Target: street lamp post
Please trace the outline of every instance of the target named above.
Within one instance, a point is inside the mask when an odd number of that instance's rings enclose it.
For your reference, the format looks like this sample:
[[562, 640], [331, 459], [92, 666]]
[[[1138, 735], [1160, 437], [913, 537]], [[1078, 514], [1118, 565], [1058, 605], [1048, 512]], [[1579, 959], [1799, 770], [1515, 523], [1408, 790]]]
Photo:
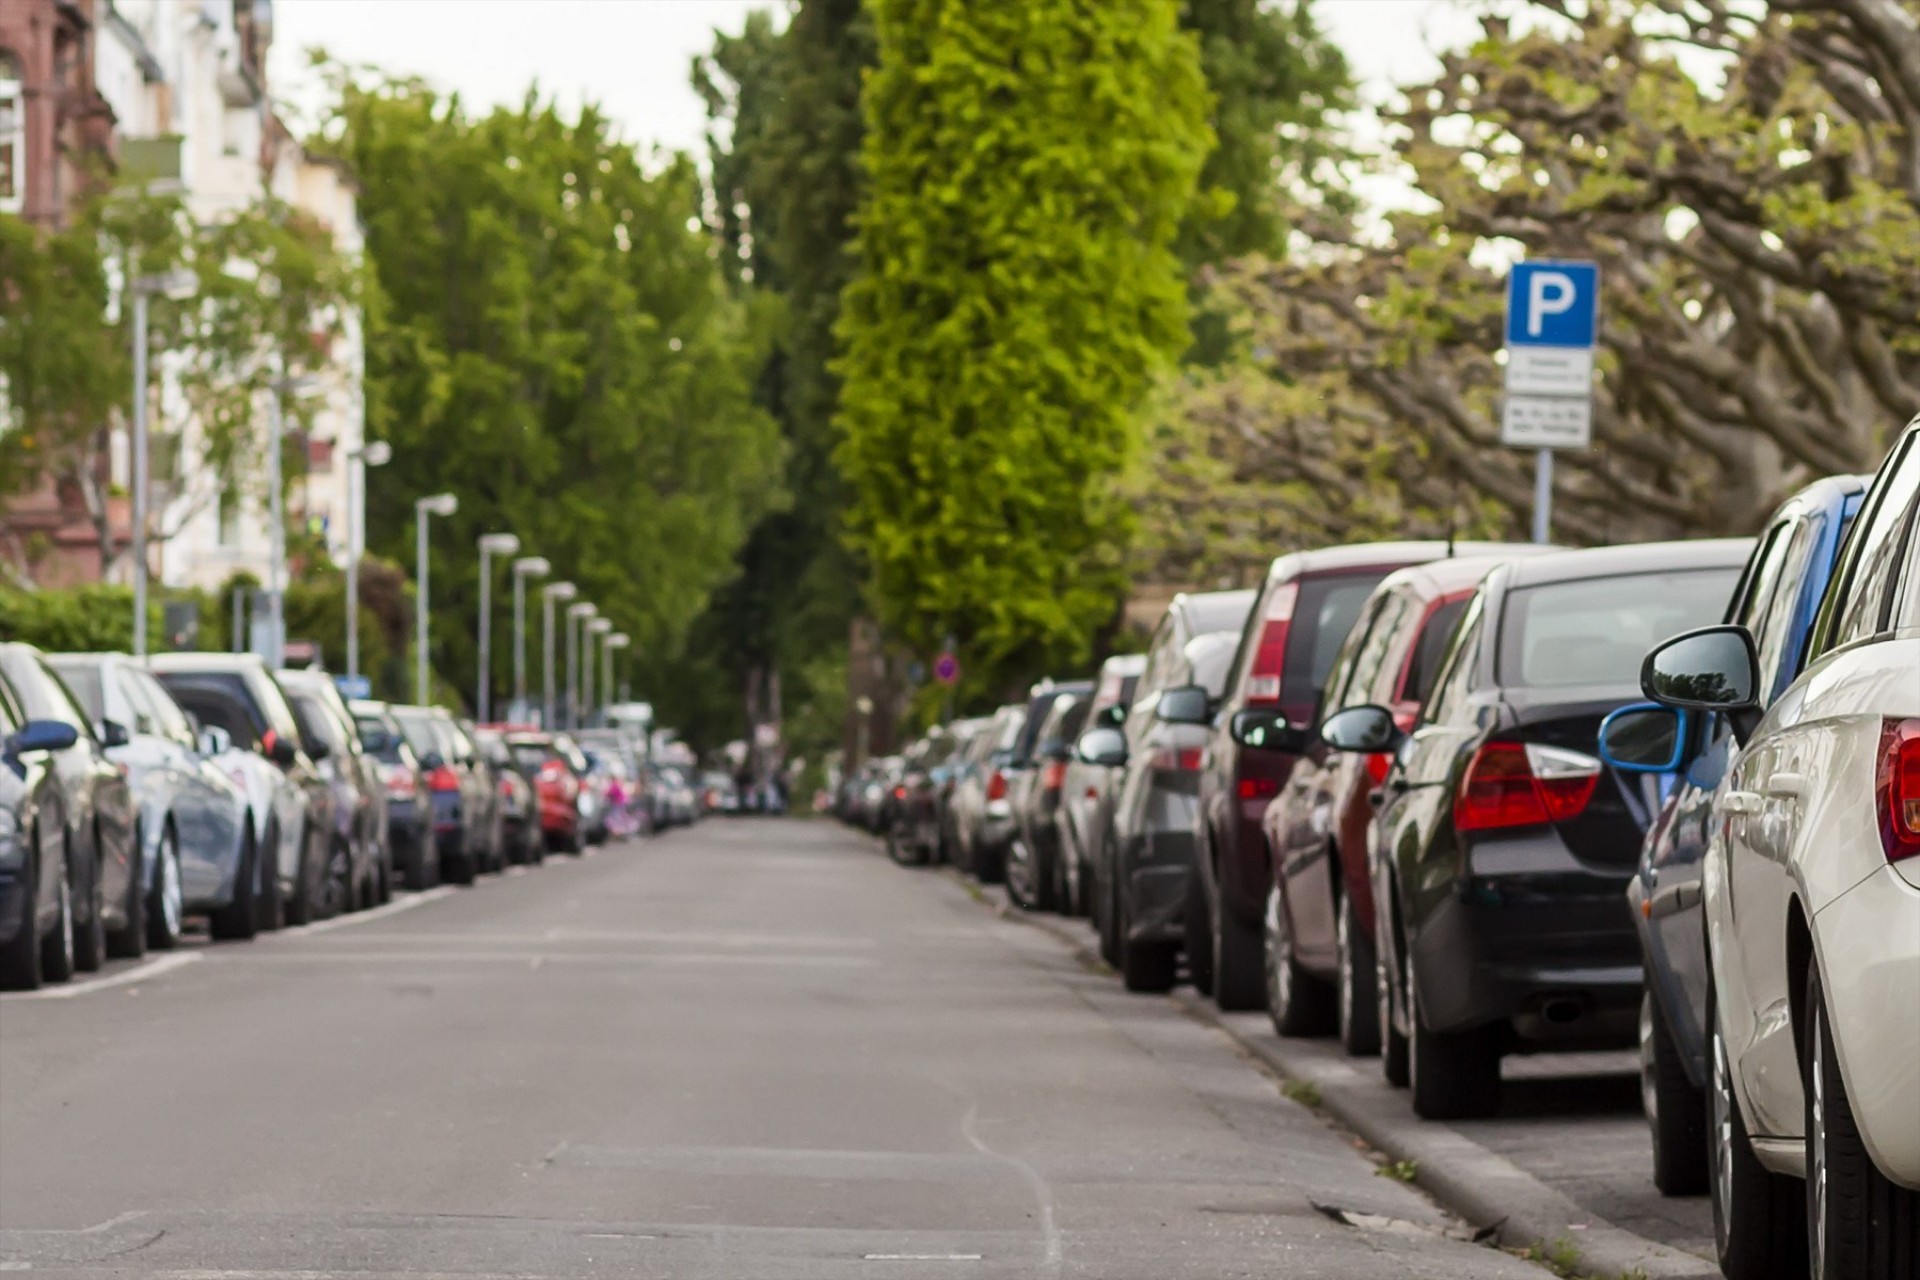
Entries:
[[567, 616], [566, 724], [567, 728], [577, 728], [579, 715], [579, 663], [581, 626], [597, 613], [597, 606], [581, 600], [569, 606]]
[[348, 478], [348, 544], [346, 570], [346, 675], [355, 680], [359, 675], [358, 582], [359, 561], [364, 549], [364, 500], [365, 468], [385, 465], [391, 459], [391, 448], [385, 441], [376, 441], [348, 451], [350, 468]]
[[577, 588], [572, 582], [562, 581], [549, 584], [542, 589], [543, 607], [543, 628], [544, 698], [542, 727], [550, 731], [557, 727], [555, 648], [555, 606], [557, 601], [570, 601], [577, 595]]
[[284, 429], [283, 396], [305, 393], [316, 385], [315, 379], [307, 375], [277, 378], [268, 388], [270, 437], [269, 460], [269, 504], [270, 534], [268, 599], [269, 609], [268, 664], [277, 669], [284, 663], [286, 553], [284, 515], [283, 443]]
[[477, 541], [479, 553], [479, 592], [478, 671], [475, 706], [478, 722], [491, 723], [491, 590], [492, 580], [491, 557], [495, 555], [511, 556], [517, 553], [520, 545], [517, 536], [511, 533], [494, 533], [481, 536]]
[[149, 571], [147, 541], [149, 494], [148, 370], [148, 301], [156, 293], [180, 300], [192, 294], [196, 278], [189, 272], [180, 270], [135, 280], [131, 289], [133, 358], [133, 387], [131, 460], [132, 474], [131, 535], [133, 559], [134, 619], [132, 653], [136, 659], [145, 659], [147, 652], [147, 604]]
[[421, 498], [416, 501], [416, 577], [417, 595], [416, 618], [416, 697], [418, 705], [427, 705], [429, 693], [428, 662], [429, 627], [429, 584], [428, 519], [429, 515], [452, 516], [458, 509], [458, 498], [449, 492]]
[[513, 670], [514, 700], [509, 710], [510, 718], [527, 719], [525, 652], [525, 596], [526, 578], [530, 576], [542, 577], [551, 571], [549, 562], [541, 557], [524, 557], [513, 562], [512, 569], [514, 597], [513, 640]]
[[592, 724], [596, 705], [594, 683], [598, 663], [595, 653], [595, 638], [611, 633], [613, 626], [611, 619], [601, 616], [590, 620], [585, 624], [584, 655], [582, 703], [586, 724]]
[[603, 701], [609, 705], [615, 701], [614, 688], [613, 653], [615, 649], [625, 649], [630, 643], [630, 637], [625, 632], [616, 632], [605, 637], [603, 652]]

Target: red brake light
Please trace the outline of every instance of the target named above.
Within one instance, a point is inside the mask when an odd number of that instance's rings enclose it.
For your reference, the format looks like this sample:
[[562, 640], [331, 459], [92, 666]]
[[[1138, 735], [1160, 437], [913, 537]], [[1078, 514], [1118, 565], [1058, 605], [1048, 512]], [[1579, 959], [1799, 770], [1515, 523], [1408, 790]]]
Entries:
[[1259, 640], [1245, 686], [1247, 704], [1253, 705], [1278, 703], [1281, 692], [1281, 677], [1290, 622], [1299, 594], [1298, 584], [1289, 583], [1275, 589], [1268, 603]]
[[435, 792], [450, 792], [459, 790], [459, 779], [454, 770], [448, 765], [442, 765], [427, 774], [427, 784], [429, 789]]
[[1900, 721], [1888, 720], [1883, 723], [1881, 747], [1877, 771], [1876, 790], [1883, 847], [1889, 863], [1920, 855], [1920, 718]]
[[1392, 756], [1387, 753], [1368, 754], [1364, 759], [1365, 768], [1371, 784], [1376, 787], [1383, 784], [1391, 768]]
[[988, 780], [986, 791], [986, 799], [990, 801], [1002, 800], [1006, 797], [1008, 789], [1006, 778], [1001, 771], [995, 770]]
[[903, 785], [896, 785], [893, 789], [892, 794], [894, 799], [898, 800], [902, 800], [906, 798], [909, 790]]
[[1601, 762], [1590, 756], [1559, 748], [1511, 742], [1487, 742], [1474, 754], [1453, 805], [1456, 829], [1463, 832], [1545, 824], [1575, 817], [1585, 809], [1598, 783]]
[[1278, 794], [1279, 784], [1277, 779], [1265, 777], [1240, 778], [1238, 785], [1238, 797], [1243, 800], [1266, 799]]
[[1040, 774], [1040, 784], [1043, 789], [1049, 791], [1059, 791], [1063, 786], [1066, 773], [1066, 764], [1061, 761], [1049, 761], [1043, 767]]

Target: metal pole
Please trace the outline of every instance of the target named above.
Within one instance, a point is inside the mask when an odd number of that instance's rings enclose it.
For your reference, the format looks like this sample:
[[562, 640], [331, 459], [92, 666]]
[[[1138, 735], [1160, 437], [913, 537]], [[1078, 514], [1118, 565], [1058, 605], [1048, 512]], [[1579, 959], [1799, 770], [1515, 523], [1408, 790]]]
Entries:
[[542, 727], [550, 731], [555, 727], [556, 684], [554, 656], [555, 634], [555, 600], [551, 594], [543, 592], [543, 662], [544, 670]]
[[131, 650], [134, 658], [143, 660], [147, 655], [148, 570], [147, 553], [148, 452], [147, 389], [148, 368], [147, 294], [136, 286], [132, 292], [133, 356], [134, 396], [132, 410], [132, 526], [134, 624]]
[[1532, 540], [1538, 544], [1544, 544], [1550, 541], [1551, 508], [1554, 467], [1554, 457], [1552, 449], [1542, 449], [1537, 452], [1534, 492]]
[[513, 674], [514, 702], [510, 713], [525, 716], [526, 680], [524, 647], [525, 635], [525, 575], [516, 567], [513, 573], [514, 602], [513, 607]]
[[595, 634], [590, 626], [583, 626], [582, 725], [589, 725], [593, 723], [595, 703], [594, 685], [597, 665], [594, 652]]
[[427, 658], [429, 585], [427, 511], [424, 505], [416, 503], [417, 541], [416, 673], [416, 700], [418, 705], [428, 705], [428, 662]]
[[603, 650], [602, 702], [610, 704], [615, 701], [613, 678], [613, 647], [610, 635]]
[[361, 552], [361, 504], [364, 500], [361, 491], [364, 484], [364, 455], [356, 449], [349, 457], [348, 492], [347, 560], [345, 573], [346, 607], [345, 631], [346, 641], [346, 673], [350, 678], [359, 676], [358, 589], [358, 563]]
[[482, 724], [490, 723], [490, 634], [491, 630], [490, 555], [484, 543], [479, 548], [479, 565], [480, 569], [479, 598], [478, 670], [476, 697], [477, 720]]
[[269, 619], [268, 652], [265, 656], [270, 667], [277, 669], [284, 664], [284, 604], [285, 536], [283, 507], [282, 446], [283, 429], [280, 386], [278, 382], [269, 389], [270, 401], [269, 501], [270, 511]]
[[577, 674], [578, 644], [578, 623], [583, 620], [576, 616], [573, 610], [569, 609], [566, 623], [567, 629], [566, 704], [564, 712], [565, 727], [575, 727], [578, 685]]

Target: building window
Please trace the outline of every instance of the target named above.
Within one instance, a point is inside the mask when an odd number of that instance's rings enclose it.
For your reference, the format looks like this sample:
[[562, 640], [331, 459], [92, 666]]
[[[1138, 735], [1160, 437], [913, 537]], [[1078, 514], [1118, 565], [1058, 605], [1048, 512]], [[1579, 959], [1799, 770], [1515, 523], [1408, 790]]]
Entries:
[[236, 546], [239, 540], [239, 516], [240, 498], [235, 489], [230, 486], [223, 489], [219, 497], [216, 521], [216, 545], [227, 549]]
[[0, 212], [19, 212], [24, 203], [25, 128], [23, 88], [19, 61], [8, 51], [0, 50]]

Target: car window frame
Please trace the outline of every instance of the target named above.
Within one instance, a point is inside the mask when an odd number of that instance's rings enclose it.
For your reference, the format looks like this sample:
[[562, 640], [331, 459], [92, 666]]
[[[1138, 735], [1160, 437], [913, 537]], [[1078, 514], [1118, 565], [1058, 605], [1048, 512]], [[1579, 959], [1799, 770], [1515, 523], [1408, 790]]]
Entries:
[[1815, 622], [1807, 648], [1808, 665], [1832, 652], [1885, 638], [1893, 609], [1900, 599], [1916, 516], [1920, 511], [1920, 483], [1899, 515], [1899, 524], [1888, 540], [1894, 552], [1882, 572], [1894, 581], [1885, 583], [1877, 622], [1872, 632], [1858, 635], [1848, 634], [1846, 611], [1856, 599], [1867, 541], [1875, 535], [1897, 476], [1903, 483], [1908, 475], [1920, 476], [1920, 430], [1909, 429], [1895, 446], [1870, 484], [1867, 500], [1849, 530]]

